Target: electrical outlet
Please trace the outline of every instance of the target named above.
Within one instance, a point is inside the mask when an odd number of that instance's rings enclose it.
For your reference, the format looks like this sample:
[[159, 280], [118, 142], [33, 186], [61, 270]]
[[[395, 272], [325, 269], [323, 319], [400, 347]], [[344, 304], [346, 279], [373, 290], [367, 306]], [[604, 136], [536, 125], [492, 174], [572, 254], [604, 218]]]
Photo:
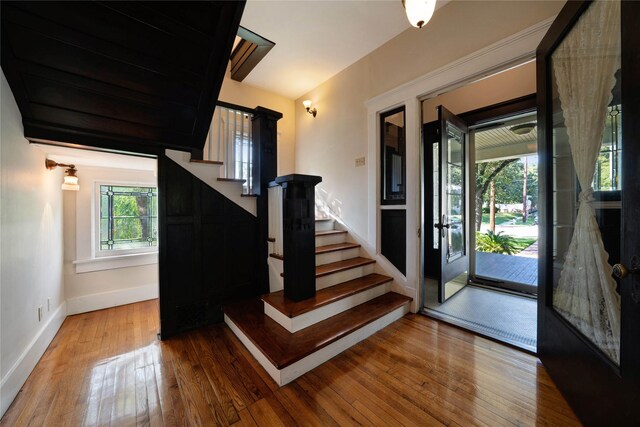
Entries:
[[38, 321], [40, 322], [42, 320], [43, 314], [43, 310], [41, 305], [39, 308], [38, 306]]
[[355, 166], [357, 167], [364, 166], [365, 164], [365, 157], [360, 157], [355, 159]]
[[47, 311], [49, 312], [51, 308], [51, 298], [49, 298], [51, 297], [47, 298]]

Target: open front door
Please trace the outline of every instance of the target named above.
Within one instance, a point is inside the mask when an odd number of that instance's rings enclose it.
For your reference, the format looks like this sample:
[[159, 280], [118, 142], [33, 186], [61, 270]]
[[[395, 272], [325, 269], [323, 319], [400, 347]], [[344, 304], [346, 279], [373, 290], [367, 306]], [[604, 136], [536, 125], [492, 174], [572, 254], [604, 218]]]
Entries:
[[440, 105], [438, 111], [439, 122], [438, 173], [440, 185], [437, 197], [439, 204], [439, 222], [433, 224], [440, 236], [441, 272], [439, 280], [438, 295], [439, 302], [442, 303], [466, 286], [468, 269], [468, 146], [468, 129], [466, 124], [459, 118]]
[[549, 373], [580, 419], [587, 425], [637, 425], [640, 419], [640, 187], [637, 182], [640, 159], [640, 37], [637, 24], [640, 20], [640, 2], [595, 1], [591, 2], [567, 2], [538, 49], [538, 105], [541, 215], [538, 333], [538, 354]]

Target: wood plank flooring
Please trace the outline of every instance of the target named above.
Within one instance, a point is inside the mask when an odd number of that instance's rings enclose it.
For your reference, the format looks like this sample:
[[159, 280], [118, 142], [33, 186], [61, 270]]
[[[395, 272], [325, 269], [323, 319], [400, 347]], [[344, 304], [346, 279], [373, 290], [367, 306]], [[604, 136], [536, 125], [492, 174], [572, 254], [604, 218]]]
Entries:
[[271, 425], [407, 425], [494, 426], [527, 425], [571, 426], [580, 424], [537, 358], [425, 317], [410, 314], [288, 385], [279, 389], [224, 324], [203, 328], [163, 342], [157, 341], [158, 311], [156, 300], [68, 317], [56, 337], [0, 423], [4, 426], [111, 425], [236, 425], [240, 426]]

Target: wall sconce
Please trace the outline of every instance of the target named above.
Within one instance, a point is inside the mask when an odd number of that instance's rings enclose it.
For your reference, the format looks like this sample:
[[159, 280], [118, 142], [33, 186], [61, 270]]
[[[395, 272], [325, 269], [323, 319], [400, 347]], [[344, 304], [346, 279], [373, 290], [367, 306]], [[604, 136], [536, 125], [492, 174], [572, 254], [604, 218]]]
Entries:
[[52, 170], [58, 167], [63, 167], [67, 168], [65, 171], [64, 181], [61, 187], [62, 190], [75, 191], [79, 191], [78, 177], [76, 175], [77, 170], [75, 169], [75, 165], [58, 163], [49, 159], [45, 159], [45, 165], [47, 169]]
[[307, 112], [310, 114], [315, 118], [317, 113], [317, 109], [315, 108], [311, 108], [312, 102], [311, 100], [304, 100], [303, 103], [304, 107], [305, 107]]
[[436, 0], [401, 0], [406, 12], [407, 17], [411, 25], [417, 28], [421, 28], [429, 22], [434, 12], [436, 4]]

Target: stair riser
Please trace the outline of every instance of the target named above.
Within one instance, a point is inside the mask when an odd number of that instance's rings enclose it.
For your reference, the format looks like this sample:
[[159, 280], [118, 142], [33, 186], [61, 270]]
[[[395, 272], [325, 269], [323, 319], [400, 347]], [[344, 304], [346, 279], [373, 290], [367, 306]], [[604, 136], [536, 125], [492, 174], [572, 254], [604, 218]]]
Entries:
[[331, 286], [344, 282], [355, 279], [374, 272], [374, 267], [372, 263], [364, 266], [354, 268], [327, 275], [322, 277], [316, 278], [316, 290], [324, 289]]
[[347, 233], [340, 233], [338, 234], [327, 235], [321, 236], [316, 236], [315, 241], [316, 247], [321, 246], [333, 244], [344, 243], [346, 242]]
[[350, 249], [337, 251], [320, 254], [316, 255], [316, 266], [345, 260], [357, 257], [359, 256], [359, 248], [352, 248]]
[[331, 303], [295, 317], [290, 318], [267, 303], [264, 304], [265, 314], [277, 322], [291, 333], [297, 332], [303, 329], [371, 300], [390, 291], [391, 283], [388, 282]]
[[409, 310], [409, 302], [400, 307], [344, 337], [322, 348], [310, 355], [282, 369], [277, 369], [236, 325], [225, 315], [225, 322], [253, 356], [263, 367], [279, 386], [285, 385], [368, 337], [404, 316]]
[[315, 223], [315, 229], [317, 232], [322, 231], [326, 231], [333, 230], [334, 228], [334, 221], [332, 220], [316, 220]]

